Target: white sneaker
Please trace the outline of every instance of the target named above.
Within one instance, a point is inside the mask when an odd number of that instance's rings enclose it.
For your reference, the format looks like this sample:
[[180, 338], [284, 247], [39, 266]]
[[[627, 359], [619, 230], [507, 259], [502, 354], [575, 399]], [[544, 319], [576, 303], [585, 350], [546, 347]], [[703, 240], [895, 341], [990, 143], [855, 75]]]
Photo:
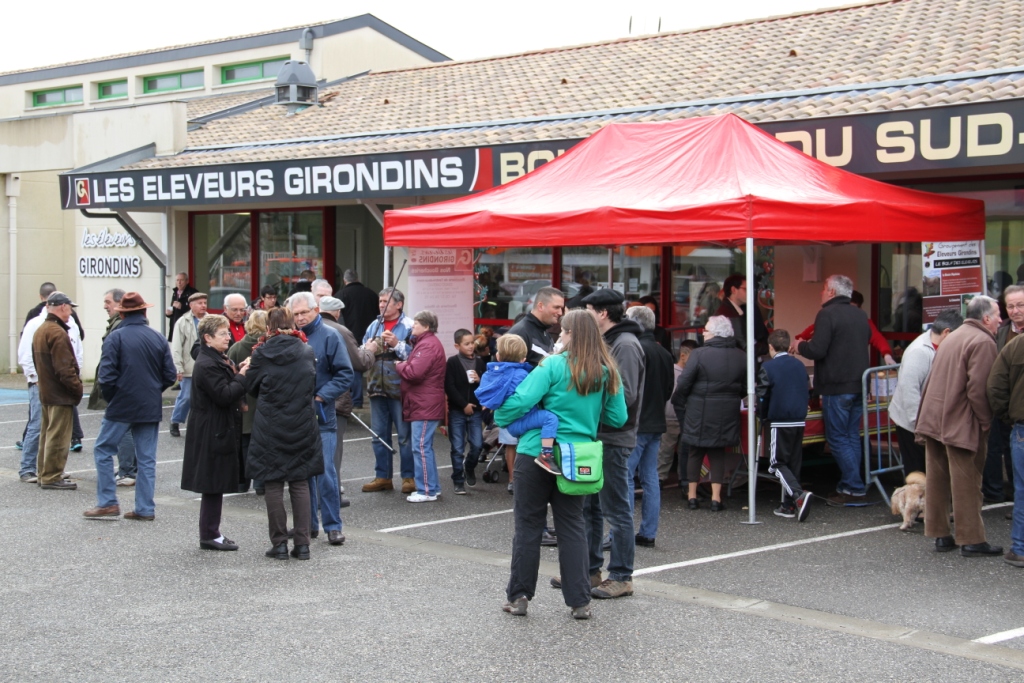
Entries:
[[437, 500], [437, 496], [430, 496], [422, 494], [416, 492], [407, 496], [406, 500], [411, 503], [416, 503], [433, 502]]
[[345, 488], [343, 485], [339, 485], [339, 492], [340, 494], [344, 494], [345, 492]]
[[134, 486], [136, 482], [135, 478], [127, 477], [123, 477], [121, 478], [117, 478], [116, 483], [117, 486], [127, 487]]

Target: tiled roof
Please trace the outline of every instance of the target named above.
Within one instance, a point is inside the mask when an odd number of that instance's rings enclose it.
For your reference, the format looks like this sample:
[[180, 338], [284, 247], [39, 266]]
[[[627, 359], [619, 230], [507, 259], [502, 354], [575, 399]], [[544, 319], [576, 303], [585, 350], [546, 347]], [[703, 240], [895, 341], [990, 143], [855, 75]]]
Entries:
[[272, 87], [225, 94], [209, 96], [193, 99], [187, 101], [187, 116], [190, 121], [235, 107], [271, 95], [274, 91]]
[[868, 112], [1023, 97], [1024, 2], [1020, 0], [891, 0], [884, 2], [723, 26], [501, 57], [370, 74], [322, 91], [323, 104], [289, 117], [283, 107], [271, 106], [210, 122], [189, 134], [189, 149], [173, 157], [143, 161], [132, 168], [194, 165], [495, 144], [520, 141], [585, 137], [609, 120], [660, 120], [731, 111], [753, 122]]

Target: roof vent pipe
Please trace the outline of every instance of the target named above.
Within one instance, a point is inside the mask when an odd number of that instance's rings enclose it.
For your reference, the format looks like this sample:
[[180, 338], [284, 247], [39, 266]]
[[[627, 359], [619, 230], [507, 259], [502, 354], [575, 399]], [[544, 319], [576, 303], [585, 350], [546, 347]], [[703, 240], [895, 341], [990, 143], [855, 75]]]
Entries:
[[310, 28], [306, 28], [302, 33], [299, 42], [299, 48], [305, 51], [306, 55], [306, 62], [310, 63], [311, 54], [315, 37], [314, 29]]
[[307, 63], [302, 61], [289, 60], [284, 63], [279, 71], [275, 85], [276, 98], [275, 103], [287, 106], [289, 116], [309, 106], [317, 104], [318, 100], [318, 87], [315, 75]]

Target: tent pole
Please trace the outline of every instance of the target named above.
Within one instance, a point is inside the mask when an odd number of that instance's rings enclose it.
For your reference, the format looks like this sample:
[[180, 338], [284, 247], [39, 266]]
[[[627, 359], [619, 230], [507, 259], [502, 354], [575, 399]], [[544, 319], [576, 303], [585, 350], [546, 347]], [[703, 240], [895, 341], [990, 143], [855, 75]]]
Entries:
[[384, 251], [383, 280], [384, 288], [392, 286], [390, 281], [391, 275], [390, 271], [391, 259], [391, 246], [385, 246]]
[[614, 286], [614, 276], [613, 272], [614, 268], [614, 251], [610, 246], [608, 249], [608, 288], [612, 289]]
[[756, 345], [754, 329], [756, 298], [756, 285], [754, 275], [754, 242], [752, 237], [747, 237], [745, 253], [747, 286], [746, 317], [747, 393], [747, 439], [748, 469], [748, 506], [749, 516], [747, 524], [757, 524], [755, 499], [757, 478], [757, 455], [756, 451], [757, 435], [755, 431], [755, 418], [757, 405], [755, 391], [755, 365]]

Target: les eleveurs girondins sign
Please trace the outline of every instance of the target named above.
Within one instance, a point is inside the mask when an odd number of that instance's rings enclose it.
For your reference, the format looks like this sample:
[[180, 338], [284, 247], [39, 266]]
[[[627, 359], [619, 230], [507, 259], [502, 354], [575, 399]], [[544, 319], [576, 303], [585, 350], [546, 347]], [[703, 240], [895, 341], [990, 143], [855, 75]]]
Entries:
[[[259, 203], [276, 203], [467, 194], [509, 182], [566, 152], [580, 140], [564, 140], [489, 147], [188, 167], [62, 175], [61, 198], [63, 208], [128, 208]], [[832, 165], [860, 174], [925, 171], [1024, 164], [1024, 99], [976, 104], [762, 124], [761, 128], [802, 151]]]

